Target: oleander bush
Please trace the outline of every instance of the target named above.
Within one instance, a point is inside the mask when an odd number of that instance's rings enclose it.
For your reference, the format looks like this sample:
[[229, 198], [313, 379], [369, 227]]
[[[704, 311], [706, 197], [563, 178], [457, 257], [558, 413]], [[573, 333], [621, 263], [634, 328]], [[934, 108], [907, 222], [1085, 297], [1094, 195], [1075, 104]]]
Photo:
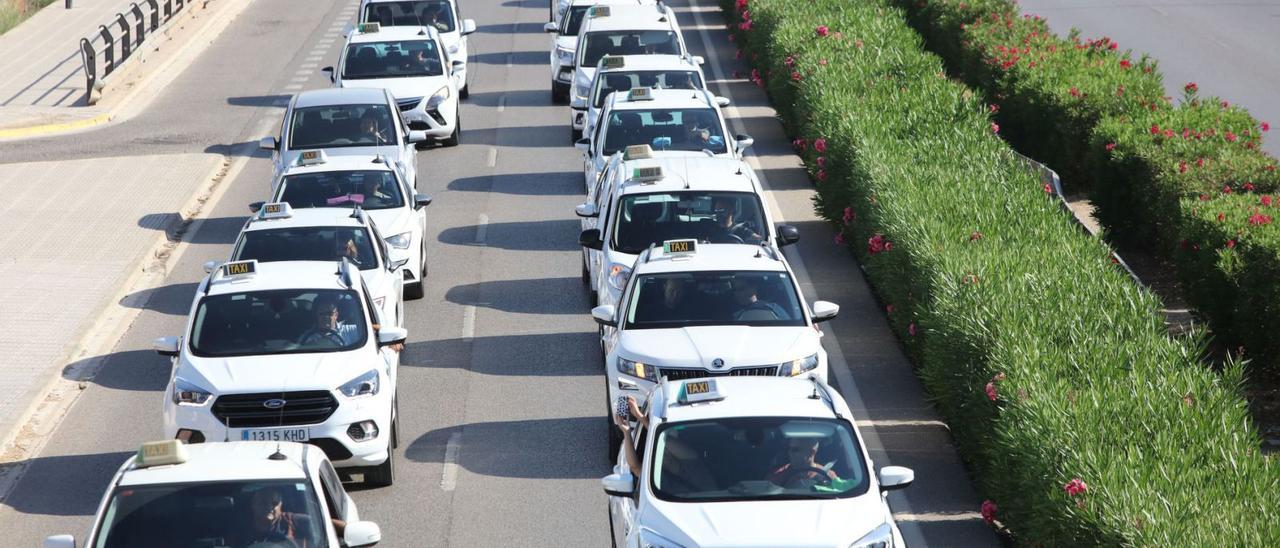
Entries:
[[1263, 545], [1280, 536], [1276, 465], [1260, 455], [1258, 437], [1240, 393], [1243, 371], [1234, 363], [1217, 375], [1197, 363], [1204, 347], [1200, 338], [1173, 340], [1166, 336], [1158, 300], [1133, 282], [1111, 262], [1107, 247], [1079, 230], [997, 135], [1003, 131], [979, 95], [946, 77], [939, 59], [923, 51], [921, 38], [906, 23], [904, 13], [884, 0], [852, 3], [845, 0], [722, 0], [743, 57], [753, 62], [751, 79], [767, 90], [817, 185], [816, 209], [841, 229], [836, 241], [858, 254], [898, 333], [989, 500], [982, 513], [1031, 545]]

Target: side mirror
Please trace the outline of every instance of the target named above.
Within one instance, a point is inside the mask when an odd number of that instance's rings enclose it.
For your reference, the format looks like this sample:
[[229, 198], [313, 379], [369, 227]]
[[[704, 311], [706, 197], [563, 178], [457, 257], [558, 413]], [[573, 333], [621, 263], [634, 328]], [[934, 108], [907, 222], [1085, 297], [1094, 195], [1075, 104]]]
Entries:
[[581, 232], [579, 238], [579, 244], [584, 247], [596, 250], [602, 250], [603, 246], [603, 242], [601, 238], [601, 233], [599, 229], [589, 229]]
[[407, 133], [406, 139], [408, 143], [413, 144], [424, 142], [428, 140], [428, 137], [425, 131], [416, 131], [412, 130]]
[[379, 346], [386, 346], [400, 343], [404, 343], [407, 339], [408, 333], [406, 329], [392, 326], [383, 326], [378, 331], [378, 342]]
[[616, 308], [612, 305], [603, 305], [595, 307], [591, 310], [592, 318], [600, 325], [608, 327], [616, 327], [616, 320], [614, 319]]
[[41, 545], [42, 548], [75, 548], [76, 544], [73, 535], [61, 534], [50, 536], [45, 538]]
[[414, 207], [418, 209], [424, 208], [432, 203], [432, 199], [430, 196], [423, 194], [414, 194]]
[[814, 301], [812, 308], [812, 318], [814, 323], [819, 323], [827, 321], [836, 317], [839, 311], [839, 305], [825, 301]]
[[263, 150], [270, 150], [275, 151], [279, 149], [278, 142], [275, 137], [265, 137], [260, 140], [259, 144], [259, 148]]
[[543, 27], [544, 32], [549, 33], [554, 33], [558, 32], [558, 26], [553, 22], [547, 22]]
[[153, 341], [153, 348], [160, 356], [176, 357], [180, 354], [179, 343], [179, 337], [162, 337], [158, 338]]
[[606, 494], [610, 496], [623, 497], [631, 497], [634, 491], [634, 480], [633, 475], [629, 474], [612, 474], [601, 479]]
[[754, 139], [749, 135], [744, 134], [740, 134], [735, 136], [736, 145], [739, 152], [743, 151], [750, 147], [754, 144]]
[[336, 72], [334, 67], [330, 66], [326, 66], [321, 69], [321, 72], [327, 73], [328, 77], [331, 82], [336, 82]]
[[587, 104], [585, 98], [579, 97], [575, 95], [570, 102], [570, 106], [572, 109], [583, 110], [587, 109]]
[[715, 103], [720, 107], [726, 107], [730, 105], [731, 101], [729, 98], [721, 96], [715, 96]]
[[451, 62], [451, 69], [450, 67], [451, 74], [457, 72], [462, 69], [465, 65], [464, 61], [459, 60], [455, 60]]
[[256, 201], [258, 202], [253, 202], [248, 205], [249, 208], [252, 213], [258, 213], [265, 204], [265, 202], [261, 201]]
[[775, 227], [779, 247], [790, 245], [799, 242], [800, 236], [798, 228], [792, 225], [780, 224]]
[[344, 530], [343, 541], [346, 546], [354, 548], [373, 546], [380, 542], [381, 538], [381, 533], [380, 528], [376, 523], [365, 521], [348, 522]]
[[578, 217], [591, 218], [598, 217], [598, 211], [596, 205], [590, 202], [577, 205], [575, 208], [575, 212]]
[[472, 19], [464, 19], [462, 23], [461, 30], [461, 35], [465, 36], [476, 32], [477, 28], [475, 21]]
[[882, 490], [887, 491], [906, 488], [912, 484], [914, 480], [914, 471], [909, 468], [897, 466], [884, 466], [879, 473], [879, 483]]
[[217, 269], [219, 265], [219, 261], [208, 261], [203, 264], [203, 268], [206, 274], [211, 274]]
[[583, 138], [576, 141], [574, 145], [576, 149], [585, 154], [589, 153], [591, 145], [591, 138]]
[[698, 56], [696, 55], [691, 57], [691, 59], [694, 63], [698, 65], [703, 65], [705, 62], [705, 58], [702, 56]]

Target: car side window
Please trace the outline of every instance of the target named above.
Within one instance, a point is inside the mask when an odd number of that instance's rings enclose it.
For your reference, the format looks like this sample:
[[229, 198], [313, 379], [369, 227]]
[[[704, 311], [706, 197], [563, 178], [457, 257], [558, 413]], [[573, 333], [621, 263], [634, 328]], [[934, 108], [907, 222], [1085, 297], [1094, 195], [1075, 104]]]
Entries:
[[321, 464], [319, 476], [324, 494], [325, 502], [330, 514], [334, 519], [347, 520], [346, 497], [340, 479], [328, 460]]
[[608, 166], [601, 174], [596, 183], [594, 191], [594, 201], [599, 213], [602, 209], [604, 197], [607, 193], [607, 189], [605, 186], [605, 181], [611, 180], [612, 172], [612, 166]]

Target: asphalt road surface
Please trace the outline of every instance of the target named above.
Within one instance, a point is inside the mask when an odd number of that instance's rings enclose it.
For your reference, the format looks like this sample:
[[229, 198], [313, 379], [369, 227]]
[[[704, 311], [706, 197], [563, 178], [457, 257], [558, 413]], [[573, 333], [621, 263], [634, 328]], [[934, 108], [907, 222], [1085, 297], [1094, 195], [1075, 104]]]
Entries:
[[[545, 0], [465, 0], [463, 16], [476, 19], [480, 30], [472, 37], [471, 98], [463, 103], [462, 146], [419, 152], [420, 189], [436, 198], [427, 215], [430, 271], [424, 300], [405, 303], [410, 339], [400, 371], [401, 451], [395, 486], [377, 491], [350, 486], [363, 516], [381, 524], [385, 546], [607, 546], [609, 531], [600, 477], [608, 473], [600, 352], [579, 274], [578, 221], [571, 212], [581, 200], [581, 161], [569, 142], [567, 107], [550, 104]], [[269, 188], [270, 162], [254, 148], [258, 138], [275, 132], [289, 85], [301, 79], [308, 90], [329, 85], [316, 66], [334, 65], [342, 39], [331, 34], [350, 18], [351, 0], [275, 0], [255, 2], [142, 113], [126, 122], [76, 135], [4, 144], [0, 162], [205, 151], [251, 157], [191, 232], [164, 287], [125, 300], [145, 308], [37, 457], [33, 458], [0, 507], [0, 545], [36, 546], [45, 535], [68, 532], [82, 539], [110, 476], [139, 443], [160, 436], [161, 399], [170, 363], [149, 350], [154, 337], [180, 334], [204, 261], [224, 260], [252, 201], [262, 200]], [[715, 5], [704, 0], [696, 15], [683, 1], [675, 5], [693, 53], [715, 57], [706, 67], [718, 94], [734, 96], [736, 123], [756, 137], [755, 158], [771, 189], [770, 200], [784, 218], [802, 228], [802, 243], [787, 251], [810, 298], [840, 302], [843, 315], [825, 327], [835, 382], [854, 407], [876, 463], [915, 467], [916, 485], [890, 498], [910, 543], [943, 546], [993, 546], [995, 539], [976, 514], [980, 503], [944, 428], [934, 415], [853, 260], [830, 242], [834, 232], [812, 216], [811, 189], [758, 89], [725, 76], [737, 69]]]

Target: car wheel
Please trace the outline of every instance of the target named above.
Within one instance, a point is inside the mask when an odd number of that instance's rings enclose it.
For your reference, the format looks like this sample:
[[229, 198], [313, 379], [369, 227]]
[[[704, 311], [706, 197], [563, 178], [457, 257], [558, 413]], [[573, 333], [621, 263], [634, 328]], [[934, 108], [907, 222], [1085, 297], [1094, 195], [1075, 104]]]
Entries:
[[607, 460], [610, 464], [615, 463], [622, 445], [623, 438], [620, 429], [612, 422], [611, 418], [607, 418], [608, 438], [608, 449]]
[[469, 85], [469, 81], [464, 80], [463, 87], [459, 91], [459, 95], [460, 99], [465, 99], [469, 98], [470, 94]]
[[391, 448], [395, 449], [399, 447], [399, 434], [398, 419], [399, 415], [398, 410], [398, 397], [393, 402], [393, 413], [391, 425]]
[[455, 128], [452, 134], [446, 139], [441, 142], [442, 146], [447, 147], [454, 147], [459, 145], [460, 141], [460, 134], [461, 128], [460, 117], [455, 120]]
[[391, 486], [394, 482], [395, 454], [395, 449], [388, 447], [388, 459], [380, 465], [367, 469], [364, 474], [364, 478], [366, 486], [371, 487], [386, 487]]
[[553, 82], [552, 91], [552, 102], [555, 104], [564, 104], [568, 103], [570, 90], [568, 84], [562, 84], [557, 82]]
[[582, 138], [583, 134], [583, 130], [575, 129], [571, 128], [571, 137], [570, 142], [571, 144], [575, 143]]
[[425, 235], [424, 237], [420, 255], [421, 261], [420, 279], [424, 281], [428, 274], [428, 265], [425, 241]]

